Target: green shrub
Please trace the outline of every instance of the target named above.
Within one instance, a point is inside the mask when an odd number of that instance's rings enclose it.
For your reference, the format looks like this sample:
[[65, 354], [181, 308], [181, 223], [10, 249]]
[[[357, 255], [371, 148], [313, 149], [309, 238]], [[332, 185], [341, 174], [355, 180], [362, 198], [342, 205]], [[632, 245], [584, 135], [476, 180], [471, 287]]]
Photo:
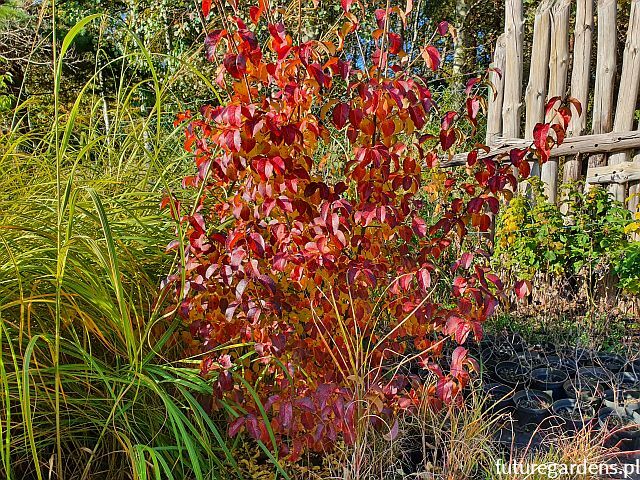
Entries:
[[[521, 278], [531, 279], [538, 273], [554, 276], [583, 277], [593, 288], [593, 277], [599, 277], [613, 269], [619, 274], [627, 275], [622, 264], [632, 262], [635, 245], [630, 243], [628, 232], [632, 215], [604, 189], [595, 187], [584, 193], [582, 184], [578, 183], [565, 186], [564, 201], [559, 205], [550, 204], [544, 194], [541, 180], [532, 177], [528, 181], [531, 188], [531, 196], [516, 196], [499, 217], [494, 255], [494, 261], [503, 265], [511, 275]], [[625, 288], [633, 282], [630, 278], [619, 285]]]

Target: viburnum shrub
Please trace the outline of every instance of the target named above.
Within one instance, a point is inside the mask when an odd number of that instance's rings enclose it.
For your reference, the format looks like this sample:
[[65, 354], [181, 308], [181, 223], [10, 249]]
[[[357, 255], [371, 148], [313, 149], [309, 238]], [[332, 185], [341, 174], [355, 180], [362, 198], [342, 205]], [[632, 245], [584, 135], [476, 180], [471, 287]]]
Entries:
[[[560, 113], [553, 124], [538, 125], [533, 146], [498, 157], [479, 159], [480, 145], [468, 154], [465, 175], [441, 174], [440, 166], [465, 140], [462, 127], [475, 129], [483, 101], [477, 93], [482, 79], [470, 79], [460, 111], [438, 112], [425, 78], [414, 73], [419, 60], [436, 73], [442, 54], [432, 45], [416, 46], [414, 58], [404, 50], [403, 32], [393, 32], [391, 26], [406, 26], [409, 12], [395, 6], [374, 11], [377, 28], [366, 38], [358, 27], [366, 8], [352, 0], [342, 0], [343, 13], [332, 40], [299, 43], [264, 2], [250, 9], [246, 24], [238, 10], [224, 18], [226, 28], [208, 33], [205, 50], [212, 61], [220, 61], [216, 82], [229, 96], [222, 106], [203, 106], [198, 115], [183, 114], [178, 121], [187, 122], [185, 147], [194, 157], [198, 173], [184, 179], [184, 185], [200, 192], [196, 205], [189, 211], [171, 196], [164, 199], [185, 232], [183, 271], [172, 278], [180, 315], [189, 326], [194, 348], [203, 354], [202, 373], [214, 381], [214, 403], [230, 409], [229, 435], [245, 431], [254, 439], [279, 446], [279, 453], [295, 460], [305, 449], [326, 450], [340, 437], [348, 444], [357, 440], [361, 422], [392, 425], [391, 434], [397, 431], [396, 415], [426, 401], [434, 407], [458, 401], [476, 365], [463, 345], [469, 337], [482, 338], [482, 323], [495, 311], [503, 286], [482, 252], [465, 251], [467, 233], [488, 231], [502, 199], [510, 199], [520, 179], [528, 176], [531, 156], [546, 160], [552, 145], [562, 141], [568, 108], [551, 106]], [[342, 54], [345, 41], [367, 41], [374, 51], [365, 65]], [[434, 373], [434, 381], [423, 383], [399, 366], [413, 362]], [[432, 217], [420, 216], [434, 189], [443, 191]], [[425, 134], [427, 122], [440, 121], [439, 136]], [[329, 162], [340, 167], [332, 181], [323, 172]], [[435, 34], [447, 35], [448, 27], [443, 21]], [[204, 15], [209, 14], [210, 2], [204, 2]], [[442, 186], [430, 184], [442, 177]], [[440, 357], [449, 350], [447, 362]]]

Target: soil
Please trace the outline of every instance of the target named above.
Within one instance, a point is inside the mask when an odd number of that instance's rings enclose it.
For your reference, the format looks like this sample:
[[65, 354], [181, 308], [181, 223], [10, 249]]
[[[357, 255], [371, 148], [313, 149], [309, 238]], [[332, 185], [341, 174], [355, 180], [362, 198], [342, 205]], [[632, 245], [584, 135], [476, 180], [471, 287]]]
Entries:
[[532, 396], [527, 398], [522, 398], [518, 400], [517, 405], [520, 408], [524, 408], [534, 410], [541, 410], [550, 408], [550, 404], [541, 399], [536, 397]]
[[597, 359], [599, 364], [608, 369], [614, 371], [619, 371], [623, 369], [626, 363], [624, 359], [621, 358], [616, 355], [600, 354]]
[[522, 382], [526, 380], [526, 375], [522, 368], [518, 366], [514, 365], [515, 366], [504, 366], [497, 370], [497, 374], [502, 378], [507, 381], [513, 383], [518, 383]]
[[[620, 429], [628, 425], [632, 420], [630, 417], [613, 414], [606, 418], [608, 424], [609, 430], [615, 430]], [[630, 430], [634, 430], [640, 427], [640, 426], [634, 428], [630, 428]]]
[[566, 419], [575, 420], [592, 419], [595, 415], [595, 411], [592, 407], [586, 406], [577, 405], [573, 407], [569, 406], [556, 409], [556, 413], [560, 416]]
[[566, 375], [562, 372], [554, 371], [550, 370], [546, 370], [546, 375], [539, 378], [537, 380], [544, 382], [550, 383], [554, 383], [561, 382], [566, 380]]

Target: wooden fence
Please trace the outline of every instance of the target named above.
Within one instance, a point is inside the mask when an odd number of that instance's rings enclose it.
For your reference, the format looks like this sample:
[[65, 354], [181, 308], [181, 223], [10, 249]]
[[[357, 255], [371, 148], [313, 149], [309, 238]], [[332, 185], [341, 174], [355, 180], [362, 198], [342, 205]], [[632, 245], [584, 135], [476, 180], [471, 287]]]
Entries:
[[[622, 61], [618, 62], [616, 56], [617, 0], [540, 0], [535, 16], [527, 86], [523, 89], [525, 60], [523, 50], [523, 28], [524, 22], [522, 0], [505, 0], [505, 30], [497, 41], [492, 64], [502, 75], [492, 72], [489, 77], [496, 90], [489, 93], [486, 142], [492, 149], [487, 155], [494, 156], [511, 148], [530, 144], [535, 124], [544, 121], [546, 100], [553, 97], [571, 95], [583, 105], [583, 114], [579, 116], [572, 105], [573, 114], [565, 143], [552, 151], [552, 158], [540, 168], [533, 164], [533, 173], [543, 179], [546, 194], [551, 202], [558, 202], [558, 184], [586, 178], [587, 183], [609, 184], [609, 189], [618, 200], [625, 201], [629, 196], [628, 205], [634, 212], [638, 204], [640, 161], [640, 131], [634, 129], [634, 117], [640, 84], [640, 0], [631, 0], [628, 31]], [[466, 154], [455, 156], [447, 165], [463, 165], [466, 159]], [[592, 68], [591, 57], [594, 40], [594, 27], [598, 33], [595, 39], [596, 65]], [[590, 94], [593, 86], [593, 101], [591, 105]], [[619, 72], [620, 83], [615, 84]]]

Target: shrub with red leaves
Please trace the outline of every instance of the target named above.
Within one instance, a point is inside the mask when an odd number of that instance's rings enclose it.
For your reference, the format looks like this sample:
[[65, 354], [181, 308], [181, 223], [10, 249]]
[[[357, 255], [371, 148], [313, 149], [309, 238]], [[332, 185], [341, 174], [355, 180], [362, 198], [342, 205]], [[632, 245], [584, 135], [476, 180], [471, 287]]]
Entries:
[[[198, 173], [184, 180], [184, 186], [202, 192], [195, 207], [189, 211], [169, 196], [165, 201], [185, 232], [183, 272], [171, 278], [181, 315], [203, 357], [202, 374], [211, 376], [216, 399], [235, 409], [237, 416], [229, 421], [230, 436], [242, 431], [270, 445], [275, 439], [281, 453], [295, 460], [306, 449], [321, 450], [329, 447], [340, 437], [349, 444], [357, 440], [359, 421], [392, 422], [396, 414], [427, 400], [433, 407], [458, 400], [476, 365], [463, 346], [469, 337], [482, 338], [482, 323], [495, 311], [503, 287], [497, 276], [489, 271], [483, 251], [465, 251], [467, 232], [488, 231], [502, 199], [509, 199], [533, 154], [545, 160], [560, 128], [537, 127], [533, 146], [498, 158], [482, 158], [480, 145], [468, 155], [467, 176], [437, 175], [439, 163], [465, 141], [461, 126], [475, 130], [482, 100], [477, 94], [478, 78], [469, 81], [466, 101], [459, 111], [439, 114], [425, 79], [412, 73], [416, 60], [436, 71], [442, 58], [435, 46], [425, 44], [412, 59], [403, 49], [403, 32], [391, 32], [391, 25], [406, 24], [408, 12], [396, 7], [374, 11], [378, 27], [369, 38], [377, 45], [370, 64], [359, 68], [340, 55], [343, 43], [360, 26], [354, 10], [360, 3], [342, 0], [343, 20], [335, 32], [335, 41], [296, 43], [284, 24], [268, 24], [268, 39], [264, 41], [236, 15], [229, 17], [230, 28], [209, 33], [205, 41], [208, 58], [220, 62], [216, 83], [229, 94], [224, 106], [205, 106], [198, 115], [183, 114], [178, 122], [187, 122], [185, 148], [193, 154]], [[433, 372], [433, 382], [422, 383], [398, 366], [414, 362]], [[437, 214], [422, 214], [432, 188], [443, 191]], [[340, 165], [339, 179], [330, 182], [322, 169], [328, 160]], [[255, 25], [266, 19], [264, 1], [248, 15]], [[425, 131], [440, 116], [438, 137]], [[449, 29], [443, 22], [437, 31], [445, 36]], [[445, 363], [441, 357], [447, 349], [452, 357]]]

